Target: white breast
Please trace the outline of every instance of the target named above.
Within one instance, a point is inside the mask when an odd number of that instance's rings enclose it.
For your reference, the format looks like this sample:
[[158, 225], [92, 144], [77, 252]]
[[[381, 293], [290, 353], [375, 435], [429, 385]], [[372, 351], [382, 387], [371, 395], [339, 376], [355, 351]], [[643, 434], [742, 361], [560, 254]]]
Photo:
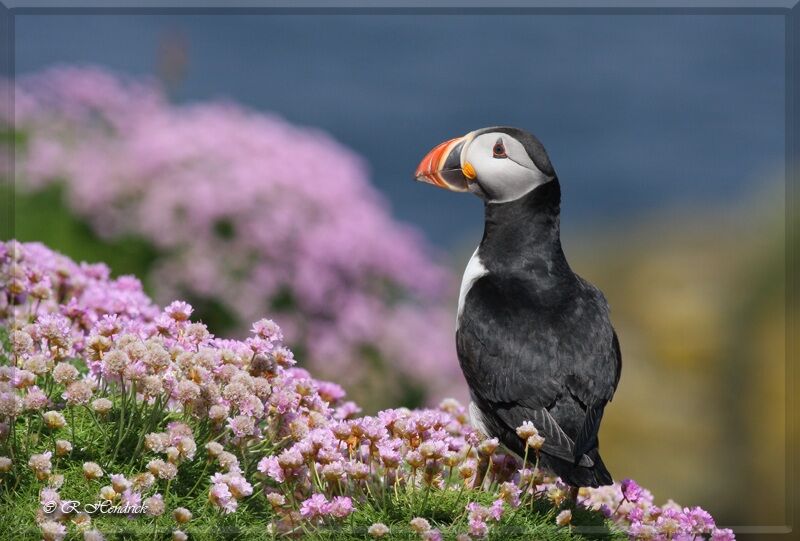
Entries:
[[488, 272], [482, 263], [478, 254], [479, 248], [476, 248], [466, 267], [460, 288], [459, 298], [458, 302], [457, 321], [460, 319], [463, 311], [465, 299], [472, 286], [477, 280]]

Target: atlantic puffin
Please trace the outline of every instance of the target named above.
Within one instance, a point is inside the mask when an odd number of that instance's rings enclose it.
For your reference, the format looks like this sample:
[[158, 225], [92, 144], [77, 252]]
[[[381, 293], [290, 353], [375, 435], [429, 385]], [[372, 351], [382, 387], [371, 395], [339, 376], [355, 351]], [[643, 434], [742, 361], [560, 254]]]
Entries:
[[567, 262], [560, 240], [560, 183], [544, 147], [535, 136], [513, 127], [490, 127], [444, 142], [429, 152], [416, 168], [415, 179], [456, 192], [473, 192], [485, 202], [485, 225], [482, 240], [466, 266], [460, 290], [457, 313], [456, 340], [458, 359], [471, 394], [470, 413], [472, 424], [488, 437], [496, 437], [506, 448], [522, 458], [527, 443], [515, 431], [526, 421], [531, 422], [545, 441], [539, 453], [539, 467], [560, 477], [577, 495], [577, 487], [594, 487], [611, 484], [613, 479], [598, 453], [598, 434], [605, 407], [612, 398], [620, 380], [621, 360], [619, 341], [610, 320], [608, 303], [600, 290], [576, 274]]

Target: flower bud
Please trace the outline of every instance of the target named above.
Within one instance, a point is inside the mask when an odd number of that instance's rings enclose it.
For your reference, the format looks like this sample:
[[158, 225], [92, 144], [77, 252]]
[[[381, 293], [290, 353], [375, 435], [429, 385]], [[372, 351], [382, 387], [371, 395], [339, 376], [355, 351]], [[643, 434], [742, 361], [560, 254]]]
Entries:
[[97, 463], [93, 462], [85, 462], [83, 465], [83, 472], [85, 477], [89, 480], [99, 479], [103, 476], [103, 472], [101, 468]]
[[68, 454], [72, 451], [72, 445], [70, 441], [64, 440], [57, 440], [55, 449], [56, 453], [56, 456], [64, 456]]
[[545, 439], [537, 433], [537, 434], [528, 437], [526, 441], [526, 445], [531, 449], [538, 451], [541, 449], [545, 441]]
[[112, 409], [113, 405], [112, 401], [106, 398], [100, 398], [92, 401], [92, 407], [94, 411], [102, 415], [108, 413]]
[[64, 417], [60, 412], [53, 411], [49, 411], [43, 414], [43, 418], [46, 426], [52, 429], [58, 429], [62, 428], [66, 425], [66, 421]]
[[485, 456], [492, 455], [499, 446], [499, 439], [495, 438], [483, 440], [478, 446], [479, 453]]
[[526, 440], [532, 436], [538, 435], [538, 431], [531, 421], [524, 421], [523, 424], [516, 429], [516, 432], [519, 437]]
[[192, 513], [187, 509], [183, 507], [178, 507], [173, 512], [173, 516], [176, 521], [180, 524], [184, 524], [188, 522], [192, 519]]
[[104, 500], [112, 501], [116, 499], [118, 495], [113, 486], [108, 485], [100, 488], [100, 497]]

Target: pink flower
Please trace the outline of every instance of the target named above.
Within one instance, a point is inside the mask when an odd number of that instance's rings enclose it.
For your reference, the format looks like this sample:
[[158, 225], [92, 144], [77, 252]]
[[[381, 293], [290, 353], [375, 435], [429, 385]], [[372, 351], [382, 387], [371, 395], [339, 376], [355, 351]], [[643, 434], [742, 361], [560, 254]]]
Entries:
[[142, 497], [141, 493], [134, 491], [130, 489], [126, 489], [121, 496], [121, 501], [123, 505], [134, 507], [141, 505], [142, 501]]
[[266, 474], [274, 480], [280, 483], [284, 482], [285, 478], [283, 470], [279, 464], [277, 457], [269, 456], [261, 459], [257, 466], [258, 471]]
[[503, 507], [503, 503], [504, 503], [502, 499], [496, 499], [492, 504], [489, 509], [489, 515], [493, 520], [498, 521], [502, 518], [503, 512], [504, 511]]
[[442, 536], [441, 532], [437, 529], [431, 529], [422, 533], [422, 539], [425, 541], [442, 541]]
[[42, 538], [45, 541], [61, 541], [66, 535], [67, 531], [66, 526], [57, 522], [48, 520], [41, 523], [40, 526]]
[[34, 385], [34, 386], [28, 388], [28, 392], [24, 399], [24, 407], [28, 410], [38, 410], [42, 409], [49, 404], [49, 400], [47, 396], [39, 387]]
[[53, 502], [58, 503], [61, 501], [58, 491], [52, 488], [43, 488], [40, 493], [40, 503], [43, 505]]
[[628, 530], [628, 534], [630, 538], [639, 540], [654, 539], [657, 537], [657, 529], [651, 524], [647, 524], [640, 522], [636, 522], [631, 524]]
[[679, 518], [679, 521], [687, 533], [696, 534], [702, 534], [711, 532], [715, 527], [714, 520], [708, 512], [699, 507], [692, 508], [684, 508], [682, 514]]
[[238, 504], [236, 500], [233, 496], [227, 484], [223, 482], [219, 482], [213, 484], [209, 492], [209, 499], [211, 503], [223, 510], [227, 514], [234, 512], [237, 508]]
[[349, 497], [341, 496], [337, 496], [332, 499], [328, 509], [331, 515], [337, 518], [343, 518], [351, 514], [354, 510], [352, 501]]
[[623, 496], [626, 500], [632, 503], [636, 503], [640, 499], [642, 494], [642, 490], [639, 486], [634, 480], [630, 479], [624, 479], [621, 484], [621, 488]]
[[246, 497], [252, 494], [253, 490], [252, 486], [242, 475], [229, 475], [227, 483], [233, 495], [238, 499]]
[[194, 309], [188, 303], [181, 301], [174, 301], [164, 309], [164, 312], [176, 321], [185, 321], [189, 319]]
[[469, 521], [469, 530], [471, 535], [478, 537], [485, 537], [488, 532], [488, 526], [485, 521], [479, 518], [470, 518]]
[[361, 412], [362, 410], [358, 405], [351, 401], [347, 401], [340, 406], [335, 409], [334, 418], [338, 420], [342, 420], [351, 418]]
[[279, 342], [284, 339], [281, 329], [273, 320], [267, 319], [262, 319], [253, 323], [251, 331], [260, 338], [269, 342]]
[[730, 529], [714, 529], [711, 535], [711, 541], [734, 541], [735, 537], [733, 531]]
[[330, 509], [330, 504], [324, 495], [316, 493], [301, 503], [300, 512], [303, 517], [310, 519], [321, 517], [327, 515]]
[[556, 518], [556, 524], [559, 526], [566, 526], [570, 524], [572, 520], [572, 511], [568, 509], [565, 509], [558, 514]]
[[228, 426], [236, 437], [243, 437], [253, 435], [255, 428], [255, 420], [251, 417], [243, 415], [240, 415], [228, 420]]
[[503, 500], [511, 506], [515, 508], [520, 505], [520, 498], [521, 490], [515, 483], [506, 482], [501, 485], [500, 490], [500, 495]]
[[634, 507], [629, 511], [627, 516], [627, 520], [631, 522], [638, 522], [644, 520], [644, 515], [645, 511], [640, 507]]
[[330, 382], [320, 382], [318, 386], [318, 391], [321, 397], [329, 403], [333, 404], [344, 398], [346, 394], [344, 390], [340, 385]]

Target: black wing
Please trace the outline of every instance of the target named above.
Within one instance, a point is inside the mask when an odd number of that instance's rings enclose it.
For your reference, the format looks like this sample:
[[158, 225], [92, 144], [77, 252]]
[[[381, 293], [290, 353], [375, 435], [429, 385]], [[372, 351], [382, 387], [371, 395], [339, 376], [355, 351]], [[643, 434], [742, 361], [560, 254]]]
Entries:
[[513, 433], [525, 420], [533, 422], [545, 439], [544, 452], [583, 466], [592, 466], [592, 460], [584, 454], [597, 445], [597, 433], [605, 405], [612, 398], [619, 379], [621, 364], [618, 342], [609, 320], [608, 306], [602, 294], [590, 284], [577, 277], [556, 292], [543, 292], [527, 279], [515, 277], [498, 277], [491, 274], [478, 279], [468, 293], [457, 333], [457, 348], [461, 366], [478, 407], [491, 417], [490, 422], [498, 425], [498, 432], [507, 434], [505, 444], [518, 453], [524, 448], [524, 443]]

